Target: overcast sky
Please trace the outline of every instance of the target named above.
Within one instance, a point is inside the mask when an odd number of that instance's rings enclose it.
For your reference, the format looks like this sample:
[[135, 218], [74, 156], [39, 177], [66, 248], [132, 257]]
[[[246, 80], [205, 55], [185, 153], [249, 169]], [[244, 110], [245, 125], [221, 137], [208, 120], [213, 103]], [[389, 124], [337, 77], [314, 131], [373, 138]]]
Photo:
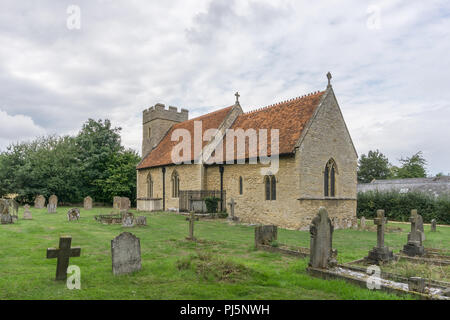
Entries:
[[[331, 70], [333, 87], [359, 155], [378, 148], [395, 165], [400, 157], [410, 156], [420, 150], [428, 161], [428, 174], [450, 173], [450, 4], [449, 0], [385, 1], [299, 1], [194, 0], [168, 1], [71, 0], [35, 1], [0, 0], [0, 149], [4, 150], [8, 144], [46, 134], [75, 134], [87, 118], [110, 118], [115, 126], [121, 126], [123, 145], [141, 151], [142, 110], [159, 102], [189, 109], [191, 117], [234, 104], [234, 93], [239, 90], [241, 105], [246, 111], [326, 88], [326, 73]], [[76, 10], [72, 11], [71, 4], [80, 8], [79, 30]]]

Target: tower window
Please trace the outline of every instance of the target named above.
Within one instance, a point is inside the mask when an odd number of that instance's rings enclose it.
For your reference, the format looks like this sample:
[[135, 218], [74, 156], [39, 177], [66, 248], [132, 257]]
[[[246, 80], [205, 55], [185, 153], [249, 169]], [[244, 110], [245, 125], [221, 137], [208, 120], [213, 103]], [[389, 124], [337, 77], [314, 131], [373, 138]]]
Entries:
[[271, 175], [267, 175], [269, 176], [265, 176], [264, 182], [265, 186], [265, 199], [268, 200], [276, 200], [276, 180], [275, 176]]

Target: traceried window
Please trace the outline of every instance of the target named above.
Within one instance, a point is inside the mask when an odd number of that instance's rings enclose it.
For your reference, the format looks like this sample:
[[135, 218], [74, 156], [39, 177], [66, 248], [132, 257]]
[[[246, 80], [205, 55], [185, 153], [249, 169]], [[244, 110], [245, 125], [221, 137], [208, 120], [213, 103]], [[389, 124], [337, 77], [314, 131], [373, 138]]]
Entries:
[[327, 163], [325, 167], [324, 174], [324, 196], [327, 197], [335, 197], [336, 191], [336, 185], [335, 180], [336, 182], [337, 167], [335, 161], [331, 158]]
[[243, 193], [243, 180], [242, 176], [240, 177], [239, 178], [239, 194], [242, 195]]
[[179, 176], [177, 172], [178, 171], [174, 171], [172, 175], [172, 197], [174, 198], [178, 198], [179, 196], [179, 187], [180, 181]]
[[265, 199], [268, 200], [276, 200], [276, 180], [275, 176], [271, 175], [267, 175], [269, 176], [265, 176], [264, 180], [265, 188]]
[[149, 198], [153, 198], [153, 181], [150, 173], [147, 178], [147, 197]]

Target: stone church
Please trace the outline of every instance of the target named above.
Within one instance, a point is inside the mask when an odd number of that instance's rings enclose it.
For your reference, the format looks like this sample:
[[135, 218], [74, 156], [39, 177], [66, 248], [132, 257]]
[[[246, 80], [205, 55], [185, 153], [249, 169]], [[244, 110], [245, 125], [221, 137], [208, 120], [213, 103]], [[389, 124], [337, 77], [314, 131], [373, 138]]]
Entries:
[[[143, 127], [142, 160], [137, 167], [137, 208], [142, 211], [167, 210], [187, 211], [204, 209], [204, 198], [208, 196], [219, 197], [219, 210], [230, 212], [230, 200], [234, 202], [234, 214], [241, 222], [256, 224], [273, 224], [284, 228], [306, 230], [321, 206], [326, 207], [336, 228], [347, 228], [356, 225], [357, 154], [330, 82], [332, 74], [328, 73], [328, 85], [326, 89], [248, 112], [243, 112], [236, 93], [236, 104], [189, 120], [188, 110], [169, 107], [159, 104], [143, 111]], [[189, 147], [180, 148], [181, 141], [185, 143], [191, 142]], [[252, 139], [252, 133], [263, 132], [256, 139]], [[240, 142], [236, 132], [244, 133]]]

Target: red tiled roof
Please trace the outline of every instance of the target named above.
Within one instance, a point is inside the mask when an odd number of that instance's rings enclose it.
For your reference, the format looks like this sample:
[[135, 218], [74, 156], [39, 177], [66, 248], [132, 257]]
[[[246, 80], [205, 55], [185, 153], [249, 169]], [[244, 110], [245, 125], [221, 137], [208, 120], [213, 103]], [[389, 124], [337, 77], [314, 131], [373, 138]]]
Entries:
[[[193, 160], [199, 156], [198, 154], [194, 154], [194, 121], [202, 121], [202, 137], [206, 130], [213, 128], [217, 130], [221, 124], [233, 107], [231, 106], [204, 115], [199, 117], [195, 118], [173, 125], [166, 134], [156, 148], [149, 153], [146, 158], [142, 160], [136, 169], [142, 169], [152, 167], [172, 164], [172, 149], [181, 141], [171, 141], [172, 133], [177, 129], [184, 129], [188, 130], [191, 136], [191, 159], [181, 159], [184, 161]], [[208, 142], [203, 141], [203, 148]]]
[[[314, 93], [279, 103], [239, 115], [233, 124], [230, 129], [242, 129], [245, 131], [249, 129], [254, 129], [258, 132], [259, 129], [267, 129], [267, 155], [271, 156], [271, 140], [270, 131], [273, 129], [279, 129], [279, 154], [286, 154], [294, 152], [294, 148], [308, 122], [314, 113], [326, 91]], [[193, 160], [199, 156], [194, 154], [194, 121], [202, 121], [203, 134], [208, 129], [213, 128], [218, 129], [221, 124], [233, 107], [232, 106], [202, 116], [197, 118], [182, 122], [174, 125], [154, 150], [138, 165], [138, 169], [142, 169], [150, 167], [172, 164], [171, 156], [172, 148], [180, 142], [171, 140], [171, 135], [175, 129], [186, 129], [190, 132], [192, 141], [191, 152], [191, 159], [183, 159], [186, 160]], [[249, 158], [249, 152], [248, 143], [246, 142], [245, 158]], [[224, 153], [223, 154], [225, 162], [226, 138], [223, 142]], [[237, 149], [235, 145], [235, 152], [234, 159], [237, 159]], [[208, 143], [209, 142], [203, 142], [203, 147]]]
[[[294, 148], [308, 122], [318, 106], [325, 91], [322, 91], [275, 104], [270, 106], [243, 114], [238, 117], [231, 128], [235, 130], [240, 129], [246, 130], [254, 128], [257, 132], [260, 129], [267, 129], [267, 155], [271, 156], [271, 129], [279, 129], [279, 150], [278, 154], [286, 154], [294, 152]], [[248, 142], [246, 142], [245, 151], [245, 159], [249, 159], [249, 153]], [[234, 159], [238, 160], [237, 151], [237, 147], [235, 144]], [[258, 142], [258, 155], [260, 154]], [[225, 146], [224, 148], [224, 159], [225, 157]], [[223, 145], [226, 146], [225, 140]]]

